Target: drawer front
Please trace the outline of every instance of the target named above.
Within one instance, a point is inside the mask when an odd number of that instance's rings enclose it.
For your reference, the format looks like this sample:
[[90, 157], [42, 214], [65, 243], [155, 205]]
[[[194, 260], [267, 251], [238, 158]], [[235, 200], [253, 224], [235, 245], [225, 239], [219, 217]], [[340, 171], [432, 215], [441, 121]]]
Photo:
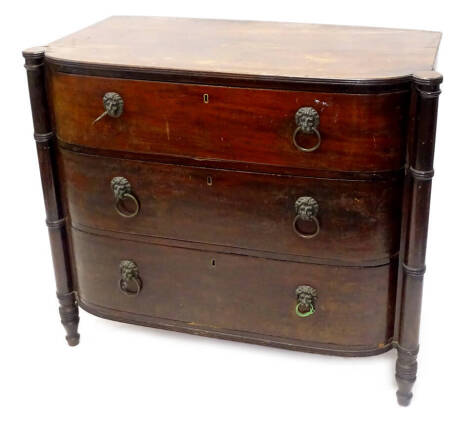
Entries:
[[[382, 264], [398, 251], [401, 210], [401, 179], [382, 181], [346, 181], [217, 170], [111, 158], [74, 153], [60, 148], [59, 160], [62, 184], [73, 224], [115, 231], [264, 251], [335, 260], [341, 263]], [[130, 196], [118, 202], [110, 184], [114, 177], [124, 177], [130, 185]], [[116, 205], [122, 213], [138, 213], [132, 217], [122, 217], [116, 209]], [[315, 217], [305, 217], [302, 213], [310, 211]]]
[[[396, 264], [367, 268], [324, 266], [272, 260], [141, 243], [98, 236], [73, 230], [73, 244], [79, 297], [84, 304], [127, 313], [182, 322], [197, 329], [198, 327], [241, 331], [314, 343], [376, 348], [388, 343], [392, 336], [396, 274]], [[308, 306], [302, 314], [303, 303]], [[135, 296], [139, 286], [141, 291]]]
[[[396, 170], [404, 166], [405, 131], [409, 95], [405, 92], [366, 95], [250, 89], [141, 81], [71, 75], [55, 73], [51, 76], [50, 88], [57, 135], [62, 141], [94, 148], [139, 153], [172, 155], [202, 160], [229, 161], [321, 170], [364, 171]], [[122, 114], [118, 117], [105, 116], [93, 125], [94, 120], [104, 112], [103, 95], [109, 92], [119, 93], [123, 101]], [[303, 107], [313, 108], [318, 114], [318, 126], [313, 115], [299, 113], [297, 123], [295, 114]], [[312, 149], [318, 145], [317, 150], [306, 152], [298, 149]], [[295, 147], [293, 141], [294, 133], [299, 148]], [[120, 113], [114, 108], [114, 116]]]

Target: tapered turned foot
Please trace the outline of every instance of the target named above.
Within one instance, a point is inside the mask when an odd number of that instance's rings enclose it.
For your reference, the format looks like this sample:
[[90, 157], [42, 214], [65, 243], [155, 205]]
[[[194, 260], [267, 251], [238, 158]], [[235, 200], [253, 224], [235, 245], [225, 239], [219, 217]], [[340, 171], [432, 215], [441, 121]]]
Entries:
[[416, 380], [417, 370], [417, 358], [418, 350], [410, 351], [399, 346], [397, 347], [398, 355], [396, 366], [396, 380], [398, 384], [397, 399], [400, 406], [408, 406], [410, 403], [413, 395], [412, 392], [412, 387]]
[[66, 331], [66, 339], [69, 346], [74, 346], [78, 345], [80, 338], [78, 331], [79, 318], [78, 305], [75, 292], [70, 292], [65, 294], [57, 294], [59, 301], [60, 306], [59, 309], [59, 313], [61, 318], [61, 322], [64, 327]]

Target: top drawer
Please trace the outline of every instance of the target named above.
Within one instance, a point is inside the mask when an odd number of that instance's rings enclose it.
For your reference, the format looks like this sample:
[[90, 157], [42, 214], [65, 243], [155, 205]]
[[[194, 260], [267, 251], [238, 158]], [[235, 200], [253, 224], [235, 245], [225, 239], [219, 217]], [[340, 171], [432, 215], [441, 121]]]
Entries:
[[[194, 85], [84, 76], [53, 73], [50, 79], [50, 91], [58, 138], [65, 142], [107, 150], [182, 156], [202, 160], [226, 161], [320, 170], [373, 172], [400, 169], [404, 163], [405, 130], [409, 96], [406, 91], [383, 94], [355, 94], [306, 92]], [[122, 113], [117, 117], [105, 116], [93, 125], [94, 120], [104, 112], [103, 97], [108, 92], [118, 93], [123, 101]], [[296, 114], [302, 107], [308, 107], [307, 114]]]

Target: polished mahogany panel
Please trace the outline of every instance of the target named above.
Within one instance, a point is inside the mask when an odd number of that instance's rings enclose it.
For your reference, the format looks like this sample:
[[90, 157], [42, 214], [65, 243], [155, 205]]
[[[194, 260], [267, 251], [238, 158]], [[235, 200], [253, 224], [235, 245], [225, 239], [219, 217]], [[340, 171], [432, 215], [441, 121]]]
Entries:
[[[379, 348], [389, 343], [393, 333], [394, 302], [397, 263], [378, 267], [343, 267], [303, 264], [206, 251], [170, 247], [99, 236], [75, 230], [73, 236], [78, 289], [82, 303], [120, 312], [178, 321], [195, 328], [209, 326], [214, 330], [235, 330], [259, 334], [260, 340], [272, 337], [291, 338], [309, 343], [332, 344], [366, 349]], [[128, 296], [120, 290], [120, 262], [128, 259], [136, 264], [142, 290], [137, 296]], [[300, 285], [308, 285], [317, 290], [316, 311], [313, 315], [302, 318], [296, 315], [296, 288]]]
[[49, 44], [46, 49], [46, 59], [83, 65], [91, 65], [110, 68], [119, 67], [127, 70], [140, 69], [175, 71], [190, 73], [198, 72], [213, 76], [220, 74], [250, 76], [254, 79], [265, 77], [286, 77], [290, 80], [303, 79], [326, 79], [330, 81], [346, 80], [351, 85], [369, 80], [378, 83], [407, 76], [418, 70], [422, 71], [434, 69], [437, 49], [441, 36], [439, 32], [399, 29], [273, 22], [131, 16], [112, 16], [80, 31]]
[[[49, 92], [54, 116], [57, 137], [62, 141], [87, 147], [124, 152], [168, 155], [219, 162], [222, 167], [224, 161], [228, 161], [323, 170], [372, 172], [399, 169], [404, 166], [405, 144], [409, 94], [405, 91], [381, 94], [354, 94], [272, 90], [182, 84], [72, 75], [53, 72], [50, 77]], [[314, 107], [319, 114], [320, 122], [318, 128], [322, 139], [320, 147], [315, 152], [304, 152], [297, 149], [291, 140], [297, 127], [295, 115], [300, 107]], [[106, 92], [117, 92], [124, 101], [123, 113], [117, 118], [106, 116], [94, 124], [94, 120], [104, 112], [103, 97]], [[309, 148], [316, 144], [316, 136], [298, 132], [297, 138], [300, 145]]]
[[[60, 148], [58, 159], [62, 184], [72, 224], [119, 232], [130, 233], [264, 251], [335, 260], [339, 263], [368, 264], [381, 264], [389, 262], [390, 257], [398, 252], [401, 211], [401, 179], [385, 181], [354, 181], [285, 176], [170, 165], [153, 162], [120, 159], [82, 154]], [[293, 231], [293, 222], [297, 214], [294, 206], [297, 199], [304, 196], [313, 197], [318, 203], [319, 234], [314, 239], [304, 239]], [[115, 198], [110, 186], [111, 179], [119, 176], [127, 179], [141, 208], [136, 217], [124, 218], [115, 210]], [[314, 223], [300, 220], [297, 227], [301, 232], [310, 233], [316, 231]], [[122, 206], [131, 212], [136, 206], [129, 198]]]

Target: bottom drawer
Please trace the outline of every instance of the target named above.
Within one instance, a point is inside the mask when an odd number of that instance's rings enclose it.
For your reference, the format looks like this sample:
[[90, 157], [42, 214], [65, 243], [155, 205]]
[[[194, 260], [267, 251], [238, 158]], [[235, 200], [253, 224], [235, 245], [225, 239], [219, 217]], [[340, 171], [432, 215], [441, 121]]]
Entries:
[[182, 248], [178, 248], [101, 236], [73, 230], [73, 243], [78, 293], [82, 306], [94, 313], [113, 319], [159, 327], [310, 351], [325, 350], [333, 354], [360, 355], [372, 354], [387, 349], [392, 338], [396, 287], [396, 264], [374, 267], [342, 267], [299, 263]]

